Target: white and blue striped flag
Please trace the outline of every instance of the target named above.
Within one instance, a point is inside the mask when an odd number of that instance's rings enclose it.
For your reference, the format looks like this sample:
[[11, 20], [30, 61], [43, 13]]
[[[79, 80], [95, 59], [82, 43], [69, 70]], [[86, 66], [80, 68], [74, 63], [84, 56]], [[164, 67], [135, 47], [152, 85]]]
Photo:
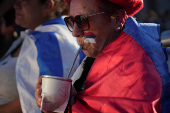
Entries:
[[[27, 29], [25, 33], [26, 33], [25, 37], [18, 59], [16, 69], [16, 74], [17, 86], [19, 94], [22, 109], [23, 113], [39, 113], [41, 112], [39, 108], [38, 108], [36, 104], [36, 100], [34, 95], [35, 91], [35, 87], [39, 76], [45, 75], [49, 75], [61, 77], [66, 77], [74, 59], [77, 51], [79, 47], [74, 37], [72, 37], [71, 33], [67, 28], [62, 18], [58, 17], [43, 24], [37, 27], [34, 31], [30, 32]], [[71, 75], [72, 75], [85, 56], [82, 51], [78, 57], [75, 64]]]

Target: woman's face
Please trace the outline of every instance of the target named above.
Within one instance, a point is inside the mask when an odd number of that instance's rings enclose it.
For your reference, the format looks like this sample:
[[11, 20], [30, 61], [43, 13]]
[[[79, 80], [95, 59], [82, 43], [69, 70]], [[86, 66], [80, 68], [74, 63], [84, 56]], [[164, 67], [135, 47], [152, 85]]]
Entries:
[[[89, 23], [90, 27], [88, 30], [84, 31], [81, 30], [77, 25], [78, 24], [74, 24], [73, 29], [72, 35], [75, 37], [77, 37], [77, 41], [80, 46], [83, 46], [83, 49], [82, 49], [86, 56], [93, 57], [95, 58], [106, 46], [109, 42], [111, 42], [113, 37], [114, 31], [113, 29], [114, 27], [110, 18], [108, 17], [106, 17], [105, 12], [104, 14], [100, 14], [93, 16], [89, 17]], [[74, 16], [79, 15], [90, 15], [98, 13], [102, 12], [94, 9], [95, 7], [93, 6], [97, 4], [91, 0], [72, 0], [70, 4], [70, 16], [76, 17]], [[84, 42], [84, 40], [88, 37], [90, 37], [94, 39], [96, 41], [90, 42], [86, 41], [87, 43]]]
[[45, 5], [43, 5], [38, 1], [40, 0], [17, 0], [14, 6], [15, 10], [16, 18], [15, 20], [16, 24], [17, 24], [25, 28], [29, 28], [33, 30], [39, 25], [43, 23], [44, 22], [41, 22], [45, 20], [43, 19], [47, 17], [44, 17], [44, 13], [43, 12], [45, 9]]

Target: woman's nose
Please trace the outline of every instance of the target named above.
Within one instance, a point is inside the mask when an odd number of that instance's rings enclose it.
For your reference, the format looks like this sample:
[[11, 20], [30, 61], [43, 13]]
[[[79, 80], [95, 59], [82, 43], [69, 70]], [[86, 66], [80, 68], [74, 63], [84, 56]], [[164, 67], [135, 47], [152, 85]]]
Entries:
[[78, 24], [74, 24], [72, 34], [74, 37], [83, 37], [84, 33], [77, 25]]
[[21, 9], [21, 0], [17, 0], [14, 5], [14, 9]]

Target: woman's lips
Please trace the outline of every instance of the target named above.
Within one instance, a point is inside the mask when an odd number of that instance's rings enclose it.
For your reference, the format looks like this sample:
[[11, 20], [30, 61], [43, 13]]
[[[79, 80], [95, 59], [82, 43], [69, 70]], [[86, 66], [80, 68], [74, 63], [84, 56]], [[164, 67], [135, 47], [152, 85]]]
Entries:
[[23, 15], [19, 12], [15, 12], [15, 15]]
[[84, 33], [86, 36], [90, 36], [95, 34], [91, 32], [90, 32], [86, 32]]
[[87, 49], [90, 45], [90, 43], [85, 43], [81, 45], [78, 46], [82, 46], [82, 50], [87, 50]]

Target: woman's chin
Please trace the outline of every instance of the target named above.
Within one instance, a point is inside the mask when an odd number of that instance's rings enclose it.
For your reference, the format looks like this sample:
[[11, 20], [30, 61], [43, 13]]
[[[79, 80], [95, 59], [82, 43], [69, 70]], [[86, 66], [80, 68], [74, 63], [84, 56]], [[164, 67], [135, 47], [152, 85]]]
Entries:
[[97, 55], [96, 55], [92, 52], [87, 51], [89, 50], [82, 49], [84, 53], [87, 57], [91, 57], [96, 58]]

